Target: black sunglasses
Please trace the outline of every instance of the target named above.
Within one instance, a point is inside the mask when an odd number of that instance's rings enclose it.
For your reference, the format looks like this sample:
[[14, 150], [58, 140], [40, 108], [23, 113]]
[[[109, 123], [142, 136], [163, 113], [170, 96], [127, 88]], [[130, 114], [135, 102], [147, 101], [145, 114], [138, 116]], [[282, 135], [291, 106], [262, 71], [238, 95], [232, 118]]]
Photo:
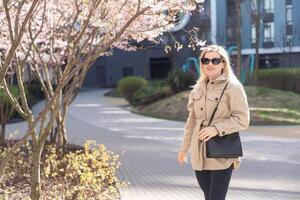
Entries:
[[206, 58], [202, 58], [201, 61], [202, 64], [208, 65], [211, 60], [212, 64], [216, 65], [220, 64], [223, 60], [222, 58], [211, 58], [213, 59]]

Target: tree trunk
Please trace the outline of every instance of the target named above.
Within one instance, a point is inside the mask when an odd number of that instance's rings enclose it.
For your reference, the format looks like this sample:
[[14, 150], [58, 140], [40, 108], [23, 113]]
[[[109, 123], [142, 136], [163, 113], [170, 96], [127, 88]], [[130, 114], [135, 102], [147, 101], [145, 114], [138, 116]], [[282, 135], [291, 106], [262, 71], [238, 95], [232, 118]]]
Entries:
[[57, 124], [57, 149], [62, 149], [64, 152], [65, 148], [66, 142], [67, 141], [66, 136], [65, 121], [65, 117], [61, 117], [61, 115], [60, 113], [56, 120]]
[[33, 144], [32, 162], [31, 177], [31, 199], [34, 200], [39, 200], [41, 197], [41, 186], [40, 171], [41, 153], [42, 147], [41, 149], [39, 144]]
[[4, 144], [5, 142], [5, 130], [6, 126], [5, 128], [6, 124], [4, 122], [2, 125], [1, 123], [1, 127], [0, 140], [0, 144]]
[[66, 140], [65, 119], [64, 113], [66, 115], [64, 112], [64, 108], [61, 109], [61, 106], [64, 106], [63, 99], [63, 92], [60, 92], [59, 98], [58, 98], [56, 106], [57, 106], [55, 113], [56, 113], [56, 118], [55, 116], [56, 124], [56, 134], [57, 138], [56, 145], [57, 152], [59, 152], [60, 149], [62, 149], [64, 153], [65, 148]]
[[5, 113], [4, 108], [6, 106], [2, 105], [4, 104], [1, 99], [0, 112], [0, 122], [1, 126], [0, 139], [0, 144], [4, 144], [5, 140], [5, 116], [4, 111]]
[[237, 0], [236, 3], [237, 19], [237, 25], [236, 29], [237, 37], [237, 48], [238, 52], [237, 57], [237, 76], [241, 81], [241, 73], [242, 63], [241, 44], [241, 0]]
[[58, 127], [53, 127], [51, 131], [49, 141], [51, 144], [55, 144], [56, 142], [57, 128]]
[[254, 85], [257, 85], [258, 81], [258, 72], [260, 67], [259, 64], [259, 49], [260, 31], [260, 16], [261, 0], [256, 0], [257, 2], [257, 7], [255, 19], [256, 40], [255, 47], [255, 62], [254, 79]]

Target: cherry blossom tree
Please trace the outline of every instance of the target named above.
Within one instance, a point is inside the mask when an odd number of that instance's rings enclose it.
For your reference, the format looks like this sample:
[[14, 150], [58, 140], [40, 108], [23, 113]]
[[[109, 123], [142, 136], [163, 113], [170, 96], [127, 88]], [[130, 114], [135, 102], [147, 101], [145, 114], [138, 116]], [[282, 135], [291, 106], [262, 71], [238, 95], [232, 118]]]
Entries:
[[[33, 163], [31, 175], [31, 199], [41, 199], [40, 161], [43, 147], [54, 126], [56, 126], [62, 142], [66, 142], [65, 121], [68, 107], [76, 95], [89, 69], [98, 57], [111, 55], [113, 48], [128, 50], [137, 50], [132, 41], [139, 42], [146, 40], [157, 42], [157, 37], [174, 26], [177, 12], [190, 12], [196, 8], [196, 4], [204, 1], [188, 0], [68, 0], [63, 1], [47, 0], [0, 0], [0, 49], [3, 55], [3, 59], [0, 63], [0, 89], [4, 91], [14, 108], [28, 123], [28, 128], [24, 137], [11, 148], [2, 154], [0, 166], [0, 176], [4, 173], [5, 165], [12, 157], [14, 152], [30, 138], [32, 139], [33, 151]], [[46, 99], [44, 107], [40, 113], [34, 115], [28, 105], [24, 90], [24, 72], [28, 68], [40, 83]], [[16, 73], [20, 96], [20, 100], [12, 94], [5, 79], [9, 68], [13, 68]]]

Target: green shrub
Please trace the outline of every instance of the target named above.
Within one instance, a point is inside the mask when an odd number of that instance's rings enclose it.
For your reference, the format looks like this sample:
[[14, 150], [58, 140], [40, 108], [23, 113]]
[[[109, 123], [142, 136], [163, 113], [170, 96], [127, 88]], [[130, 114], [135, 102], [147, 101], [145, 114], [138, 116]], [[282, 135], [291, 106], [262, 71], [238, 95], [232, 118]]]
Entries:
[[165, 86], [167, 85], [166, 80], [153, 80], [149, 82], [150, 84], [157, 87], [162, 86], [160, 87]]
[[[19, 93], [19, 90], [17, 85], [12, 85], [14, 86], [10, 86], [9, 89], [13, 96], [18, 97]], [[4, 91], [2, 90], [0, 90], [0, 96], [1, 102], [4, 101], [8, 101], [8, 99]]]
[[132, 102], [134, 93], [140, 89], [142, 87], [148, 84], [148, 82], [146, 79], [139, 77], [129, 76], [124, 78], [119, 81], [118, 80], [117, 88], [121, 93], [124, 98], [131, 104]]
[[188, 72], [184, 72], [181, 70], [173, 70], [169, 72], [166, 82], [169, 85], [173, 92], [177, 93], [182, 91], [190, 89], [190, 86], [194, 85], [196, 83], [196, 79], [194, 75], [193, 74]]
[[[0, 93], [0, 100], [1, 104], [0, 108], [4, 110], [9, 111], [12, 109], [12, 105], [9, 101], [7, 96], [3, 90], [1, 90]], [[9, 89], [12, 95], [18, 99], [20, 103], [20, 98], [18, 98], [20, 93], [17, 85], [12, 85], [14, 86], [10, 86]], [[13, 110], [11, 114], [7, 112], [6, 112], [5, 116], [2, 117], [7, 118], [9, 119], [12, 118], [19, 118], [21, 117], [18, 113], [17, 111]], [[31, 101], [29, 100], [28, 100], [29, 96], [29, 92], [27, 87], [25, 87], [25, 93], [26, 97], [28, 101], [29, 102]], [[0, 120], [4, 120], [2, 119], [0, 119]]]
[[134, 93], [133, 100], [133, 105], [138, 105], [151, 103], [172, 95], [172, 91], [170, 87], [169, 86], [155, 83], [151, 83], [153, 84], [149, 84], [141, 88], [136, 92]]
[[274, 69], [267, 69], [259, 70], [258, 77], [258, 86], [262, 86], [277, 89], [288, 91], [292, 91], [298, 93], [300, 93], [300, 68], [278, 68]]

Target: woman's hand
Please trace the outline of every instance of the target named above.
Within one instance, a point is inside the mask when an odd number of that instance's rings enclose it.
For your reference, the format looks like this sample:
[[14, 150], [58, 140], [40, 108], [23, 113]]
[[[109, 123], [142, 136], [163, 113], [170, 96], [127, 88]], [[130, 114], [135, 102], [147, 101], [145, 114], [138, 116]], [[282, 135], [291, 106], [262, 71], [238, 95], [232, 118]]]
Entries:
[[185, 164], [183, 163], [188, 161], [187, 160], [185, 153], [181, 152], [179, 152], [178, 155], [178, 163], [181, 165]]
[[211, 138], [217, 135], [218, 135], [218, 131], [213, 125], [212, 127], [208, 127], [204, 128], [199, 132], [198, 137], [199, 139], [203, 141], [204, 140], [205, 142], [209, 140]]

